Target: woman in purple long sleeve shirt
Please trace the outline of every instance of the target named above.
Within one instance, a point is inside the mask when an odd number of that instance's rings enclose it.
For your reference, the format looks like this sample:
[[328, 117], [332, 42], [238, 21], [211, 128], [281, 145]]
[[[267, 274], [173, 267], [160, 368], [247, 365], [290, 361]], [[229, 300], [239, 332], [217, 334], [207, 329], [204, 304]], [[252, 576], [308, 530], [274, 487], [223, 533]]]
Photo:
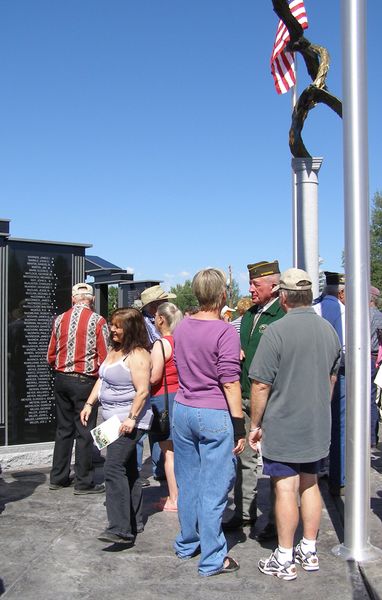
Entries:
[[199, 312], [181, 322], [174, 332], [175, 356], [179, 379], [179, 390], [176, 395], [173, 417], [173, 435], [176, 478], [179, 490], [178, 511], [180, 530], [174, 545], [177, 556], [181, 559], [187, 559], [200, 553], [199, 574], [205, 576], [236, 571], [239, 567], [238, 563], [227, 554], [227, 544], [221, 525], [223, 513], [235, 478], [236, 455], [243, 451], [245, 443], [245, 432], [240, 389], [240, 345], [237, 333], [231, 325], [220, 320], [220, 312], [226, 301], [226, 278], [224, 273], [217, 269], [205, 269], [196, 274], [191, 285], [200, 306]]

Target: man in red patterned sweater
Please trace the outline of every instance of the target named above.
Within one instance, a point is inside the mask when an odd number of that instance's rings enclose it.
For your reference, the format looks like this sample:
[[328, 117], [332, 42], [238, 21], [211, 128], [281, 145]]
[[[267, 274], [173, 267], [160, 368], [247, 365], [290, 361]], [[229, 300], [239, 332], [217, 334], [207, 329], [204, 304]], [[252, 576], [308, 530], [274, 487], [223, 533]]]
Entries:
[[74, 440], [76, 440], [74, 494], [79, 495], [100, 493], [104, 492], [104, 485], [95, 485], [92, 458], [93, 441], [89, 431], [96, 426], [97, 410], [92, 410], [87, 427], [83, 427], [80, 420], [80, 413], [97, 379], [99, 367], [106, 357], [109, 338], [108, 326], [105, 319], [93, 311], [94, 298], [92, 286], [85, 283], [77, 283], [72, 290], [72, 308], [57, 317], [54, 321], [47, 357], [48, 362], [55, 371], [55, 393], [57, 425], [52, 469], [50, 475], [50, 490], [57, 490], [68, 486], [72, 483], [69, 477], [71, 458]]

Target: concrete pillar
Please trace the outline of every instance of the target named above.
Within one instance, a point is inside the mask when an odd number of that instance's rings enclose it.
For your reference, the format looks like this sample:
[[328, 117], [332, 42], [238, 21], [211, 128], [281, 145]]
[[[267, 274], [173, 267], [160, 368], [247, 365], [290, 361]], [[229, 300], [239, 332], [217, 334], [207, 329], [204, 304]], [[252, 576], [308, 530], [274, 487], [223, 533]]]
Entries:
[[292, 169], [295, 174], [297, 203], [297, 267], [306, 270], [312, 279], [312, 289], [314, 298], [319, 295], [319, 260], [318, 237], [318, 173], [323, 161], [322, 158], [312, 157], [314, 158], [292, 158]]

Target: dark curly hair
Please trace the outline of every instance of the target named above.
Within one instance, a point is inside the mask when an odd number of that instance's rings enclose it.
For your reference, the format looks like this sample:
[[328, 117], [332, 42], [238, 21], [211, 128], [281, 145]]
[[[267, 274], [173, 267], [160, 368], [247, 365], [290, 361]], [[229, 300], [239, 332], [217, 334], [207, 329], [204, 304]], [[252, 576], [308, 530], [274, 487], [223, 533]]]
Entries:
[[114, 321], [123, 329], [123, 339], [121, 343], [118, 343], [111, 340], [112, 347], [116, 350], [122, 350], [127, 354], [136, 349], [141, 348], [150, 351], [151, 347], [144, 319], [142, 313], [138, 310], [129, 306], [128, 308], [119, 308], [113, 311], [110, 317], [110, 324]]

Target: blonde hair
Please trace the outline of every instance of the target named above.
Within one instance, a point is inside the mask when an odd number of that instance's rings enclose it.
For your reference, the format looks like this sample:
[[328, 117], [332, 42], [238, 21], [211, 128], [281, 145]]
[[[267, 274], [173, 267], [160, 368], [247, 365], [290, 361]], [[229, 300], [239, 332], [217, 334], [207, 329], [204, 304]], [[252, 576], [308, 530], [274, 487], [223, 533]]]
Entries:
[[179, 308], [175, 304], [168, 302], [164, 302], [158, 306], [157, 310], [157, 314], [165, 319], [167, 325], [171, 332], [172, 333], [177, 325], [183, 319], [183, 315]]
[[252, 307], [253, 303], [252, 304], [252, 299], [248, 297], [245, 297], [240, 299], [237, 303], [237, 310], [241, 316], [242, 315], [248, 310], [248, 309]]
[[226, 276], [224, 272], [219, 269], [211, 268], [200, 270], [194, 277], [192, 283], [192, 290], [198, 301], [200, 306], [200, 310], [207, 311], [220, 310], [225, 301], [226, 285]]

